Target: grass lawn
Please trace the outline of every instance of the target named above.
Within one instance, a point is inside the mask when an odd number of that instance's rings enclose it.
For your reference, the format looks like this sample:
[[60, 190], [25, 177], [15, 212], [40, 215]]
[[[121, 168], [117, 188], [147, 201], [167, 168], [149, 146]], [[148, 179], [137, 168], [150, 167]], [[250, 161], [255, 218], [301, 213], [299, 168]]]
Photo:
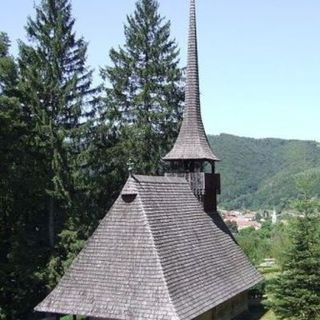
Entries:
[[274, 314], [270, 309], [265, 315], [260, 318], [260, 320], [277, 320], [277, 319]]

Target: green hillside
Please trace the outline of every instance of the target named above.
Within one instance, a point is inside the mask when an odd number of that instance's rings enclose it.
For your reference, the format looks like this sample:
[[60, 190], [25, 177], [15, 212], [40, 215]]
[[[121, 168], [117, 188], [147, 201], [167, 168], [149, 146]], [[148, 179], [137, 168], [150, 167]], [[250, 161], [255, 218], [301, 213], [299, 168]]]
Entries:
[[280, 209], [288, 206], [289, 201], [297, 196], [298, 193], [296, 183], [298, 177], [305, 174], [310, 175], [313, 182], [312, 192], [320, 195], [320, 143], [313, 141], [287, 140], [270, 138], [264, 139], [257, 139], [241, 137], [227, 134], [222, 134], [217, 136], [208, 136], [209, 140], [215, 153], [222, 161], [217, 164], [217, 170], [221, 173], [222, 185], [222, 193], [220, 197], [220, 205], [225, 208], [229, 209], [242, 208], [250, 208], [255, 209], [272, 208], [274, 205]]

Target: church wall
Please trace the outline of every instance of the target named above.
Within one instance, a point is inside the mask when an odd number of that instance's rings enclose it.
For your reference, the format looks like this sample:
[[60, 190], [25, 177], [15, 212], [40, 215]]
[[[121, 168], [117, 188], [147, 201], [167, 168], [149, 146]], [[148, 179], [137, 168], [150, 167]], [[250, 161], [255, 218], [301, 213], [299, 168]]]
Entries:
[[247, 292], [244, 292], [227, 301], [226, 302], [219, 305], [213, 309], [201, 315], [194, 319], [195, 320], [230, 320], [244, 312], [248, 309], [248, 296]]
[[[199, 316], [192, 320], [231, 320], [235, 317], [248, 310], [248, 295], [246, 291], [225, 302]], [[101, 318], [95, 318], [89, 317], [88, 320], [106, 320]]]
[[211, 320], [215, 319], [213, 317], [213, 310], [211, 310], [201, 315], [194, 319], [195, 320]]

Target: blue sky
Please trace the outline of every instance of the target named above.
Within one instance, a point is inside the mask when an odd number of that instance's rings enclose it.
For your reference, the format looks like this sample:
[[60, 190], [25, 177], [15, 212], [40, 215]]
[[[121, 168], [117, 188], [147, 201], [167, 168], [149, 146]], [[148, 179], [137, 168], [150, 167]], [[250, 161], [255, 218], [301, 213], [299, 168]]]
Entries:
[[[320, 0], [197, 0], [201, 95], [203, 120], [208, 134], [228, 133], [252, 137], [271, 137], [320, 140]], [[133, 11], [135, 0], [73, 0], [73, 12], [76, 19], [76, 28], [78, 35], [83, 35], [89, 43], [88, 62], [96, 71], [97, 82], [99, 66], [109, 65], [108, 52], [110, 48], [123, 44], [123, 27], [127, 15]], [[33, 4], [39, 2], [31, 0], [2, 0], [0, 15], [0, 30], [7, 32], [12, 40], [12, 53], [17, 54], [17, 39], [25, 40], [24, 26], [27, 16], [34, 14]], [[188, 19], [188, 0], [160, 0], [160, 12], [172, 22], [172, 36], [176, 39], [181, 50], [181, 66], [186, 64], [186, 46]]]

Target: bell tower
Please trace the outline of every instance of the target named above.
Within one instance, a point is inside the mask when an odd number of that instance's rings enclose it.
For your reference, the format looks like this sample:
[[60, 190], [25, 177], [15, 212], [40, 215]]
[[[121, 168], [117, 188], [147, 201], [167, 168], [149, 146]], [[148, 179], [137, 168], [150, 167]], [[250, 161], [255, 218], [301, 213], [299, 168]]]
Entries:
[[177, 139], [172, 149], [163, 159], [170, 164], [170, 171], [165, 175], [183, 176], [189, 181], [191, 188], [198, 199], [203, 205], [205, 213], [213, 213], [217, 211], [217, 196], [220, 192], [220, 175], [215, 172], [215, 162], [220, 160], [214, 154], [209, 144], [204, 128], [201, 116], [199, 80], [197, 40], [196, 15], [195, 0], [191, 0], [190, 5], [190, 14], [189, 29], [188, 46], [187, 77], [185, 93], [185, 109], [181, 128]]

